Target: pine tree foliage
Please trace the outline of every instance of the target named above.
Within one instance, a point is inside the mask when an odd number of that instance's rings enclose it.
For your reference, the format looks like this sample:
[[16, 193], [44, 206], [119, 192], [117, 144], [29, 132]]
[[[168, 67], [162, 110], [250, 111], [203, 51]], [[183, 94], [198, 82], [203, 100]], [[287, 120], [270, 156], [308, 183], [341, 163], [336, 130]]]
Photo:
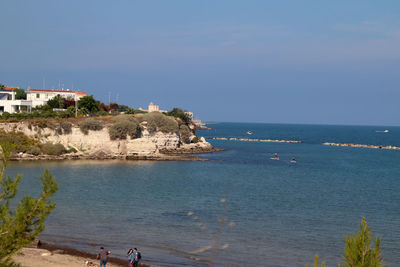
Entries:
[[19, 250], [33, 241], [36, 236], [44, 230], [44, 222], [46, 218], [51, 212], [55, 208], [55, 204], [50, 201], [50, 197], [57, 191], [58, 185], [50, 172], [46, 169], [40, 178], [43, 190], [38, 198], [33, 198], [29, 196], [25, 196], [20, 202], [14, 211], [10, 209], [10, 201], [17, 195], [18, 186], [23, 176], [18, 175], [14, 178], [5, 175], [7, 164], [12, 148], [11, 143], [0, 143], [1, 148], [0, 179], [0, 266], [17, 266], [12, 260], [12, 256]]
[[[320, 266], [318, 264], [319, 260], [319, 256], [316, 254], [314, 257], [314, 262], [312, 266], [312, 267], [316, 267]], [[325, 262], [322, 262], [321, 267], [325, 267]], [[308, 267], [307, 263], [305, 266], [306, 267]]]
[[373, 239], [373, 235], [370, 228], [368, 226], [365, 218], [363, 216], [358, 233], [355, 234], [346, 238], [346, 244], [344, 250], [344, 267], [380, 267], [384, 266], [380, 251], [380, 239], [375, 237], [375, 248], [371, 247], [371, 242]]

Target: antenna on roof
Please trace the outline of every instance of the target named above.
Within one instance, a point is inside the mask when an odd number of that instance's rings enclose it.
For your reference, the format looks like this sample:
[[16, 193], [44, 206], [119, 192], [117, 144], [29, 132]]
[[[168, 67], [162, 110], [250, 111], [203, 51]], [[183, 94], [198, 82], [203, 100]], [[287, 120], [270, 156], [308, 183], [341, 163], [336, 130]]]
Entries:
[[118, 103], [119, 94], [117, 92], [116, 97], [116, 103]]
[[109, 96], [108, 105], [110, 105], [111, 97], [111, 92], [109, 92]]

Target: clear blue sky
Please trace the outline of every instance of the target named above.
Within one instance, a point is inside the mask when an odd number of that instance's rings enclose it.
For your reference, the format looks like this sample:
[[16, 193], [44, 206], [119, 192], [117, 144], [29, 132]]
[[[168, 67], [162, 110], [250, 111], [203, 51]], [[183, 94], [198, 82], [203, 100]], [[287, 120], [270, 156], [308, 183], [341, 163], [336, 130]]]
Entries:
[[108, 92], [114, 101], [118, 93], [119, 103], [137, 107], [146, 107], [151, 100], [167, 110], [176, 106], [193, 111], [202, 120], [298, 123], [400, 125], [400, 0], [371, 1], [325, 0], [305, 1], [291, 0], [262, 1], [204, 0], [194, 1], [180, 0], [139, 1], [127, 0], [105, 1], [1, 0], [0, 5], [1, 14], [0, 31], [0, 82], [12, 86], [41, 88], [45, 76], [47, 88], [58, 88], [59, 81], [67, 88], [81, 89], [108, 103]]

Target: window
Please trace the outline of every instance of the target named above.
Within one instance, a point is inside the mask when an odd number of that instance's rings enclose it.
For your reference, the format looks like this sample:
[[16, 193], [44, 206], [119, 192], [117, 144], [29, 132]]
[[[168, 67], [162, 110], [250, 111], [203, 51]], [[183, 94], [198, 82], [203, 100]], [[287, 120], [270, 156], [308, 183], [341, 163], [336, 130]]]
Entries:
[[36, 94], [36, 98], [40, 98], [40, 94]]

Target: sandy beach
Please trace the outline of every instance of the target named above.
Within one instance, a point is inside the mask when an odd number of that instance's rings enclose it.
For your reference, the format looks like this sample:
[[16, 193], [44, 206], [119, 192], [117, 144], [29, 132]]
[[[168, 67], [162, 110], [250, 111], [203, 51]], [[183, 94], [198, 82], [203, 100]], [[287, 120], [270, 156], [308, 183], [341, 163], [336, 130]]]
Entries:
[[[75, 256], [66, 254], [60, 254], [56, 251], [52, 252], [45, 249], [27, 248], [23, 248], [19, 254], [14, 256], [15, 262], [19, 264], [23, 267], [41, 267], [45, 266], [64, 267], [70, 266], [71, 267], [94, 266], [98, 266], [99, 261], [86, 257]], [[119, 266], [123, 266], [116, 264], [112, 263], [108, 263], [107, 266], [114, 267]]]
[[[49, 266], [56, 267], [83, 267], [81, 266], [95, 267], [99, 266], [99, 260], [95, 259], [97, 255], [79, 251], [74, 249], [60, 249], [53, 247], [47, 247], [45, 248], [23, 248], [20, 252], [16, 254], [13, 258], [15, 262], [21, 265], [21, 267], [45, 267]], [[124, 260], [117, 258], [110, 257], [107, 266], [112, 267], [127, 266], [127, 260]], [[139, 264], [139, 266], [149, 266], [144, 264]]]

